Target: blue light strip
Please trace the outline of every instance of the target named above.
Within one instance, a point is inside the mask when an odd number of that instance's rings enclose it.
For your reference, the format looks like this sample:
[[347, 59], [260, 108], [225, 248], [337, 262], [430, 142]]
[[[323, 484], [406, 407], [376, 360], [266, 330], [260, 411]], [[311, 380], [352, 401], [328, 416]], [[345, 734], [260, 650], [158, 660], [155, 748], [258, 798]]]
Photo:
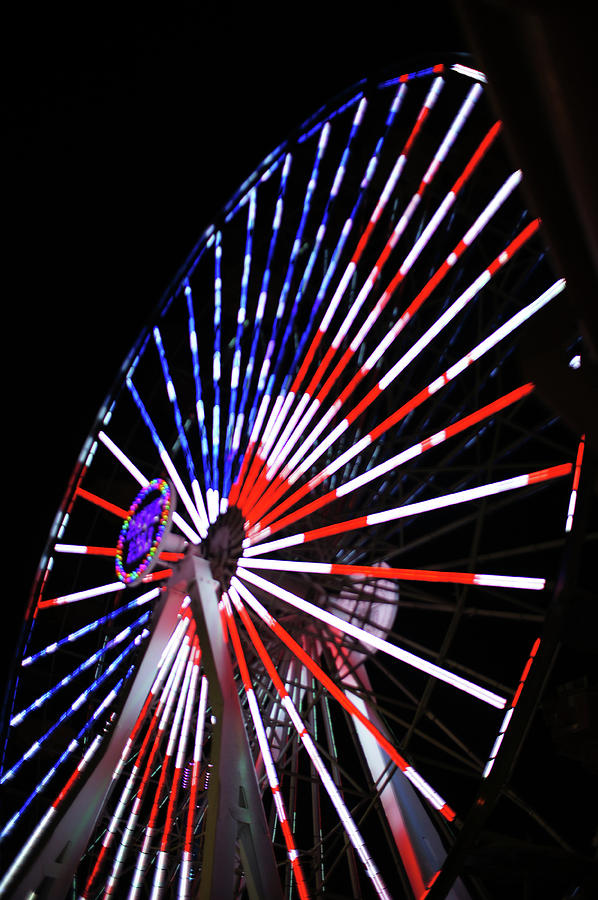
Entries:
[[[285, 159], [285, 163], [282, 170], [280, 186], [276, 204], [266, 264], [264, 269], [255, 320], [249, 359], [245, 375], [242, 395], [233, 442], [234, 453], [238, 452], [240, 441], [240, 435], [257, 353], [257, 348], [268, 292], [272, 260], [280, 228], [284, 206], [285, 193], [292, 159], [290, 153]], [[252, 428], [257, 414], [258, 402], [257, 396], [255, 393], [248, 419], [249, 432]]]
[[134, 630], [147, 622], [150, 616], [150, 610], [141, 615], [138, 619], [124, 629], [97, 651], [91, 655], [82, 663], [71, 672], [63, 677], [58, 683], [41, 695], [27, 707], [12, 717], [9, 723], [11, 727], [15, 727], [23, 722], [26, 717], [33, 711], [41, 707], [61, 689], [65, 687], [78, 676], [99, 661], [104, 655], [131, 635]]
[[112, 620], [123, 613], [148, 602], [158, 596], [160, 590], [156, 588], [145, 594], [139, 597], [127, 604], [96, 620], [61, 639], [48, 645], [43, 649], [32, 655], [23, 659], [21, 663], [22, 667], [28, 666], [34, 664], [37, 660], [53, 653], [62, 646], [68, 643], [72, 643], [87, 634], [92, 632], [104, 624]]
[[231, 377], [231, 386], [228, 421], [225, 444], [225, 456], [223, 491], [223, 497], [227, 499], [231, 483], [232, 461], [232, 442], [235, 422], [237, 399], [241, 365], [241, 341], [246, 321], [248, 284], [251, 265], [253, 237], [256, 213], [256, 192], [255, 187], [250, 193], [243, 270], [239, 306], [237, 317], [237, 325]]
[[38, 784], [17, 812], [8, 821], [0, 833], [0, 842], [9, 833], [27, 809], [31, 803], [47, 786], [59, 768], [76, 750], [87, 733], [116, 697], [119, 692], [135, 670], [135, 667], [131, 666], [125, 676], [118, 681], [76, 736]]
[[221, 367], [221, 328], [222, 306], [222, 283], [221, 270], [222, 248], [222, 235], [219, 231], [216, 236], [215, 251], [214, 309], [214, 347], [212, 371], [214, 394], [212, 429], [212, 486], [216, 493], [217, 499], [220, 495], [221, 487], [219, 477], [220, 429], [220, 389]]
[[37, 753], [41, 746], [56, 730], [62, 724], [82, 706], [91, 694], [95, 692], [119, 667], [124, 660], [140, 643], [143, 639], [149, 635], [149, 631], [145, 630], [142, 634], [137, 636], [115, 659], [100, 677], [91, 683], [89, 687], [79, 695], [71, 705], [39, 739], [35, 741], [22, 757], [9, 769], [5, 771], [0, 780], [1, 784], [13, 777], [23, 764]]
[[207, 519], [207, 512], [205, 504], [197, 477], [179, 406], [175, 388], [170, 375], [166, 356], [159, 328], [155, 327], [153, 331], [155, 341], [158, 351], [169, 399], [173, 407], [174, 414], [178, 437], [183, 451], [188, 472], [192, 485], [195, 502], [201, 514]]
[[[290, 345], [296, 316], [302, 299], [303, 293], [312, 274], [326, 231], [331, 207], [339, 192], [350, 156], [352, 143], [356, 136], [364, 116], [367, 105], [367, 101], [364, 97], [359, 104], [353, 120], [347, 142], [336, 171], [331, 189], [326, 202], [320, 225], [313, 243], [309, 259], [297, 291], [289, 319], [286, 327], [272, 375], [273, 381], [278, 375], [285, 350]], [[290, 375], [287, 375], [280, 395], [284, 401], [288, 390]], [[277, 428], [270, 436], [270, 442], [275, 440]]]
[[331, 281], [336, 271], [337, 265], [357, 217], [364, 198], [376, 171], [383, 146], [403, 102], [407, 88], [405, 84], [400, 84], [389, 110], [383, 133], [378, 140], [373, 153], [366, 167], [365, 173], [360, 186], [358, 194], [350, 215], [345, 221], [338, 241], [311, 310], [308, 326], [301, 335], [294, 359], [284, 383], [283, 390], [285, 394], [289, 389], [293, 376], [305, 351], [306, 344], [312, 333], [315, 321]]
[[302, 245], [303, 235], [313, 196], [318, 180], [320, 165], [326, 149], [330, 132], [330, 127], [328, 122], [322, 129], [316, 152], [314, 163], [308, 183], [299, 224], [295, 235], [285, 278], [279, 300], [271, 334], [260, 373], [254, 404], [258, 406], [263, 397], [268, 404], [273, 394], [275, 378], [270, 373], [271, 360], [275, 349], [279, 328], [286, 309], [286, 302], [295, 268]]
[[194, 315], [192, 291], [188, 280], [184, 288], [187, 304], [188, 312], [189, 340], [192, 358], [193, 374], [196, 399], [196, 411], [200, 437], [205, 485], [208, 491], [212, 486], [211, 466], [209, 460], [209, 445], [206, 427], [205, 411], [202, 396], [197, 334]]

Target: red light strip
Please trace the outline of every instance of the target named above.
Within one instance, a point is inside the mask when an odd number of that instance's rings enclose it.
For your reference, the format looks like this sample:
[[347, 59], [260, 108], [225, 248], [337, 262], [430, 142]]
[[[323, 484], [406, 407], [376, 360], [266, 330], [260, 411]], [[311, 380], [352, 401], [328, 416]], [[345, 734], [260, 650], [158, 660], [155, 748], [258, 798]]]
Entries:
[[493, 766], [504, 737], [509, 725], [515, 708], [519, 700], [523, 687], [539, 648], [540, 644], [540, 638], [537, 638], [534, 643], [513, 698], [502, 721], [498, 734], [483, 772], [483, 778], [487, 778]]
[[[359, 241], [340, 283], [331, 300], [323, 320], [307, 352], [303, 363], [293, 381], [289, 393], [296, 395], [300, 385], [306, 376], [308, 368], [323, 338], [327, 332], [330, 321], [340, 302], [353, 273], [361, 257], [377, 223], [402, 173], [408, 154], [442, 87], [442, 78], [437, 78], [432, 84], [409, 137], [383, 189], [377, 204]], [[252, 489], [265, 462], [264, 443], [263, 439], [247, 475], [242, 470], [238, 482], [241, 486], [238, 498], [235, 491], [235, 501], [241, 508], [250, 504], [248, 493]], [[336, 352], [337, 347], [333, 341], [303, 394], [309, 400], [323, 376]], [[374, 269], [376, 280], [383, 262], [379, 260], [380, 265]], [[352, 321], [357, 311], [356, 307], [354, 312], [348, 314]], [[384, 262], [391, 248], [383, 252]], [[267, 426], [266, 431], [272, 435], [271, 428]]]
[[449, 583], [531, 590], [542, 590], [545, 586], [545, 579], [541, 578], [419, 569], [399, 568], [386, 568], [364, 565], [348, 565], [332, 563], [305, 562], [288, 560], [246, 559], [241, 557], [238, 562], [239, 567], [245, 568], [313, 574], [347, 575], [351, 577], [444, 583]]
[[287, 854], [293, 870], [299, 895], [302, 900], [309, 900], [309, 894], [299, 859], [299, 855], [289, 823], [272, 755], [255, 696], [249, 671], [228, 597], [225, 593], [223, 598], [226, 624], [238, 665], [256, 732], [270, 787], [287, 849]]
[[[503, 186], [456, 247], [357, 372], [313, 430], [303, 441], [301, 447], [287, 464], [279, 477], [251, 511], [251, 518], [261, 515], [274, 504], [277, 500], [300, 475], [304, 474], [333, 442], [330, 437], [343, 433], [362, 411], [382, 393], [438, 334], [477, 294], [535, 233], [539, 227], [539, 219], [530, 222], [483, 271], [422, 336], [377, 383], [341, 424], [338, 434], [334, 431], [318, 445], [320, 434], [324, 431], [393, 341], [397, 338], [407, 324], [483, 228], [493, 213], [519, 182], [520, 176], [518, 171]], [[343, 356], [342, 365], [337, 374], [345, 369], [351, 356], [357, 353], [367, 333], [362, 328]], [[378, 303], [382, 309], [408, 270], [404, 263]], [[318, 409], [324, 397], [321, 391], [314, 402], [314, 412]], [[317, 449], [301, 462], [307, 450], [315, 443]]]
[[[333, 697], [370, 732], [380, 746], [400, 770], [406, 773], [412, 767], [398, 752], [362, 711], [358, 709], [346, 695], [312, 658], [291, 636], [283, 627], [259, 602], [242, 582], [235, 575], [232, 580], [231, 598], [260, 656], [261, 652], [257, 647], [264, 647], [246, 609], [241, 603], [238, 595], [242, 596], [265, 624], [297, 657], [300, 661]], [[448, 821], [455, 819], [455, 812], [428, 786], [430, 793], [425, 794], [429, 800], [431, 796], [438, 797], [436, 807]], [[275, 685], [281, 696], [286, 695], [286, 691], [270, 659], [268, 670]], [[421, 785], [428, 784], [421, 778]]]
[[195, 731], [195, 737], [191, 776], [185, 833], [185, 838], [182, 856], [178, 893], [178, 900], [184, 900], [188, 898], [191, 885], [189, 875], [192, 859], [194, 826], [203, 742], [207, 701], [208, 681], [204, 674], [201, 683], [200, 694]]
[[156, 900], [162, 893], [168, 865], [168, 845], [172, 830], [176, 803], [178, 798], [185, 757], [186, 748], [190, 730], [191, 712], [195, 699], [201, 656], [197, 636], [194, 641], [190, 663], [191, 667], [191, 674], [186, 696], [172, 782], [169, 791], [169, 797], [165, 823], [162, 828], [162, 834], [159, 852], [157, 856], [151, 893], [152, 900]]
[[[286, 443], [282, 446], [282, 437], [273, 453], [268, 465], [267, 482], [260, 478], [246, 500], [247, 509], [255, 504], [304, 432], [309, 423], [351, 359], [359, 350], [366, 335], [455, 201], [458, 194], [490, 147], [499, 132], [501, 123], [497, 122], [490, 130], [420, 236], [366, 321], [324, 384], [318, 391], [306, 414], [290, 435], [290, 427], [296, 424], [293, 417], [285, 430]], [[399, 320], [389, 337], [389, 342], [396, 337], [428, 296], [486, 224], [496, 210], [519, 182], [522, 173], [516, 171], [497, 193], [432, 279], [429, 290], [425, 287]], [[402, 217], [370, 275], [355, 301], [305, 392], [300, 405], [304, 408], [323, 379], [326, 370], [340, 343], [381, 272], [382, 267], [405, 225]], [[369, 372], [373, 364], [368, 360], [359, 370], [283, 471], [282, 478], [286, 479], [309, 447], [332, 420], [358, 384]], [[517, 238], [491, 265], [490, 277], [496, 269], [505, 263], [520, 245]], [[426, 184], [425, 179], [419, 187], [423, 190]], [[387, 348], [386, 338], [380, 347]], [[538, 227], [536, 223], [530, 234]]]
[[168, 644], [156, 678], [119, 760], [112, 779], [114, 783], [128, 760], [138, 733], [158, 690], [162, 688], [157, 704], [146, 731], [142, 744], [133, 764], [131, 772], [103, 838], [101, 847], [93, 868], [81, 893], [83, 900], [88, 898], [109, 849], [116, 834], [127, 803], [132, 793], [134, 785], [141, 773], [142, 766], [150, 741], [159, 725], [165, 705], [172, 692], [172, 684], [177, 672], [177, 665], [171, 666], [174, 655], [179, 653], [184, 634], [189, 624], [189, 618], [184, 618], [178, 624]]
[[317, 474], [269, 513], [247, 533], [252, 544], [257, 537], [265, 537], [291, 524], [336, 499], [387, 473], [393, 469], [480, 422], [523, 398], [533, 391], [535, 385], [528, 383], [455, 422], [438, 432], [346, 483], [341, 488], [333, 490], [281, 519], [281, 514], [315, 489], [340, 468], [363, 448], [363, 441], [358, 442], [356, 451], [352, 448]]
[[577, 494], [578, 490], [585, 445], [585, 433], [581, 438], [578, 448], [575, 465], [574, 474], [567, 515], [565, 531], [570, 532], [572, 528], [577, 498]]
[[170, 728], [166, 751], [160, 767], [160, 774], [155, 792], [149, 817], [147, 823], [144, 828], [143, 843], [138, 855], [131, 886], [128, 896], [129, 900], [135, 900], [144, 882], [149, 859], [149, 854], [158, 815], [166, 785], [166, 779], [169, 773], [170, 763], [175, 751], [175, 746], [178, 740], [190, 682], [193, 669], [194, 655], [192, 648], [184, 668], [184, 677], [182, 685], [177, 694], [177, 701], [174, 716]]
[[128, 515], [128, 511], [123, 509], [112, 503], [80, 487], [78, 487], [76, 491], [77, 496], [87, 500], [95, 505], [104, 509], [123, 519], [126, 519]]
[[122, 833], [119, 847], [113, 863], [111, 872], [105, 887], [105, 896], [110, 896], [115, 892], [123, 865], [145, 797], [145, 793], [149, 782], [166, 728], [174, 702], [180, 695], [180, 688], [190, 649], [190, 645], [195, 633], [195, 622], [191, 620], [190, 628], [177, 655], [167, 696], [155, 735], [150, 752], [147, 758], [141, 779], [132, 808]]
[[244, 556], [249, 557], [309, 542], [334, 535], [370, 526], [398, 520], [406, 517], [444, 508], [514, 490], [567, 475], [573, 470], [570, 462], [495, 482], [482, 485], [380, 512], [362, 516], [285, 537], [277, 540], [250, 545], [248, 538], [244, 542]]
[[302, 598], [280, 586], [261, 577], [254, 572], [245, 569], [238, 571], [240, 577], [262, 590], [330, 627], [335, 632], [344, 633], [364, 646], [379, 650], [397, 660], [414, 668], [498, 709], [503, 709], [506, 704], [506, 699], [455, 673], [398, 646], [381, 637], [338, 616], [333, 613]]
[[249, 634], [255, 649], [265, 666], [287, 712], [337, 812], [348, 837], [363, 865], [379, 897], [391, 900], [380, 874], [349, 812], [335, 783], [323, 763], [320, 755], [278, 673], [270, 657], [242, 603], [236, 587], [231, 585], [229, 595]]

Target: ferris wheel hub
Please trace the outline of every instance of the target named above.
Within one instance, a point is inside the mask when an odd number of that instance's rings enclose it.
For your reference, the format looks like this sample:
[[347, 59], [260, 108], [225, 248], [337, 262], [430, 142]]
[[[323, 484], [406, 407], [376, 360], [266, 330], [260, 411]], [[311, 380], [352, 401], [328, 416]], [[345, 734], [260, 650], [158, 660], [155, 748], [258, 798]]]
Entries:
[[209, 562], [213, 577], [220, 585], [219, 594], [224, 593], [228, 589], [232, 576], [236, 573], [237, 561], [242, 552], [242, 543], [245, 536], [244, 518], [240, 510], [235, 506], [230, 506], [225, 512], [221, 514], [209, 528], [207, 537], [202, 545], [202, 554]]

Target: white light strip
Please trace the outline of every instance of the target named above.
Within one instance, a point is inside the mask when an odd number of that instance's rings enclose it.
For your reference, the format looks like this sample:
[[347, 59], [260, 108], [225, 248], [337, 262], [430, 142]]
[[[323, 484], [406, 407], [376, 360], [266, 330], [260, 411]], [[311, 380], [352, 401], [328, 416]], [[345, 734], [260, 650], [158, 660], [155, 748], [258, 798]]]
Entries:
[[498, 709], [503, 709], [506, 703], [505, 698], [500, 696], [408, 651], [398, 647], [379, 637], [342, 619], [335, 615], [310, 603], [278, 585], [268, 581], [255, 573], [246, 569], [238, 572], [239, 577], [266, 591], [270, 594], [332, 627], [352, 637], [358, 641], [384, 653], [458, 689]]

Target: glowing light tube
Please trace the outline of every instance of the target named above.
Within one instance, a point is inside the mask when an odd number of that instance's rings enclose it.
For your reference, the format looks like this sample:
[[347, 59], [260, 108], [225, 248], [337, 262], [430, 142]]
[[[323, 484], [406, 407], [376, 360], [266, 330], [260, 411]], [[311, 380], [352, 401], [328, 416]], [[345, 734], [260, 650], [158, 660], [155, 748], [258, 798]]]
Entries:
[[68, 643], [74, 642], [83, 636], [93, 631], [124, 613], [129, 611], [134, 608], [149, 602], [159, 594], [159, 589], [155, 588], [145, 594], [141, 595], [129, 603], [114, 610], [110, 613], [95, 620], [71, 633], [63, 638], [48, 645], [44, 648], [29, 656], [22, 659], [21, 666], [24, 667], [34, 664], [39, 659], [47, 655], [53, 654], [56, 650]]
[[[362, 450], [364, 440], [371, 444], [391, 428], [395, 426], [411, 412], [464, 371], [515, 331], [555, 297], [565, 288], [565, 279], [559, 279], [536, 299], [515, 314], [442, 374], [373, 429], [352, 448], [351, 452], [356, 455]], [[307, 465], [311, 466], [358, 417], [381, 393], [378, 384], [366, 396], [319, 445], [293, 474], [289, 476], [288, 482], [291, 486], [302, 472], [307, 470]]]
[[506, 703], [505, 698], [414, 654], [399, 647], [301, 598], [280, 586], [265, 579], [244, 567], [239, 573], [239, 577], [301, 611], [366, 645], [382, 652], [470, 695], [498, 709], [503, 709]]
[[287, 854], [295, 876], [298, 892], [301, 900], [307, 900], [309, 895], [299, 860], [299, 856], [289, 824], [284, 801], [280, 792], [280, 786], [270, 747], [259, 709], [245, 657], [230, 605], [229, 595], [223, 594], [223, 602], [228, 630], [233, 648], [237, 661], [259, 745], [273, 799], [287, 848]]
[[[138, 895], [144, 881], [145, 875], [149, 862], [149, 853], [154, 834], [156, 823], [161, 802], [166, 786], [166, 779], [179, 737], [184, 712], [192, 673], [194, 667], [193, 652], [186, 664], [183, 683], [179, 693], [167, 744], [165, 756], [160, 767], [160, 774], [149, 817], [143, 836], [143, 843], [138, 855], [131, 886], [128, 896], [129, 900], [134, 900]], [[160, 876], [155, 884], [158, 891], [160, 886]]]
[[200, 656], [199, 645], [196, 638], [194, 646], [191, 663], [191, 677], [187, 692], [177, 749], [172, 780], [169, 790], [169, 798], [165, 823], [162, 829], [160, 848], [157, 856], [153, 882], [150, 896], [151, 900], [159, 900], [164, 891], [168, 860], [168, 846], [173, 824], [175, 806], [179, 793], [180, 782], [184, 764], [186, 748], [190, 730], [191, 714], [195, 699], [199, 670]]
[[176, 489], [179, 496], [199, 534], [204, 538], [207, 534], [207, 520], [201, 516], [193, 502], [159, 436], [157, 431], [137, 390], [131, 380], [127, 378], [127, 385], [140, 414], [150, 433], [161, 460]]
[[123, 581], [118, 581], [103, 585], [99, 585], [93, 588], [75, 592], [46, 600], [39, 600], [37, 608], [40, 609], [64, 605], [111, 593], [115, 593], [123, 590]]
[[154, 339], [158, 352], [165, 382], [168, 397], [173, 409], [177, 432], [185, 460], [189, 477], [191, 481], [195, 505], [199, 512], [200, 519], [207, 523], [208, 519], [206, 507], [196, 474], [195, 467], [185, 430], [178, 402], [176, 391], [170, 374], [164, 346], [159, 328], [155, 326], [153, 330]]
[[[342, 706], [367, 729], [401, 771], [406, 772], [410, 767], [408, 763], [370, 720], [321, 668], [301, 646], [296, 642], [280, 624], [262, 605], [239, 579], [234, 576], [230, 594], [234, 601], [239, 593], [243, 598], [265, 624], [295, 655], [311, 673]], [[455, 813], [430, 786], [426, 795], [429, 800], [432, 795], [438, 798], [440, 804], [436, 807], [448, 821], [455, 819]], [[243, 606], [238, 604], [238, 597], [235, 606], [246, 628], [255, 640], [259, 640], [252, 622]], [[426, 783], [420, 775], [421, 785]]]
[[[390, 896], [387, 891], [381, 876], [353, 819], [333, 779], [326, 768], [317, 749], [283, 683], [265, 647], [254, 629], [250, 632], [255, 649], [265, 666], [295, 729], [306, 750], [323, 785], [335, 808], [345, 830], [371, 881], [378, 896], [390, 900]], [[230, 596], [237, 609], [238, 596], [231, 589]]]
[[198, 706], [191, 774], [184, 843], [179, 878], [177, 900], [185, 900], [189, 897], [191, 886], [191, 880], [190, 875], [193, 845], [193, 834], [202, 752], [208, 689], [208, 681], [204, 674], [201, 682], [199, 704]]
[[119, 632], [115, 637], [108, 641], [98, 650], [85, 659], [82, 663], [61, 679], [56, 684], [40, 695], [30, 705], [11, 717], [9, 724], [12, 728], [20, 725], [31, 712], [42, 707], [49, 700], [81, 674], [96, 664], [103, 656], [121, 643], [149, 619], [151, 612], [147, 611], [129, 626]]
[[0, 882], [0, 895], [4, 896], [11, 883], [28, 861], [29, 855], [40, 839], [43, 833], [47, 830], [57, 813], [58, 807], [84, 772], [100, 746], [102, 740], [101, 736], [96, 736], [85, 752], [73, 774], [61, 792], [40, 820], [33, 832], [16, 857]]
[[175, 700], [179, 696], [182, 678], [186, 669], [187, 660], [190, 650], [190, 641], [193, 635], [194, 627], [193, 622], [190, 631], [178, 652], [174, 668], [174, 673], [156, 733], [143, 772], [133, 805], [122, 833], [120, 841], [105, 888], [105, 895], [109, 896], [115, 892], [123, 865], [134, 833], [149, 780], [155, 764], [156, 757], [163, 739]]
[[207, 490], [211, 492], [211, 472], [209, 458], [209, 446], [206, 428], [206, 420], [202, 394], [197, 335], [194, 312], [192, 291], [188, 280], [186, 280], [184, 290], [187, 306], [189, 341], [191, 353], [195, 395], [196, 416], [198, 425], [202, 458], [204, 479]]
[[250, 191], [249, 196], [245, 251], [241, 284], [239, 307], [237, 313], [237, 324], [231, 376], [231, 388], [229, 400], [229, 411], [225, 443], [223, 496], [228, 498], [230, 489], [232, 473], [233, 449], [232, 443], [234, 432], [236, 415], [237, 397], [241, 375], [241, 342], [247, 314], [247, 296], [249, 276], [251, 268], [253, 236], [256, 212], [256, 188]]
[[568, 506], [565, 530], [568, 534], [572, 528], [575, 511], [577, 496], [578, 491], [585, 444], [585, 435], [582, 435], [578, 448], [575, 464], [573, 482]]
[[470, 414], [458, 420], [410, 447], [344, 483], [286, 516], [281, 514], [312, 492], [321, 484], [369, 445], [371, 441], [368, 434], [279, 504], [269, 513], [248, 532], [249, 543], [253, 543], [257, 538], [263, 538], [297, 521], [303, 517], [332, 502], [339, 497], [344, 496], [385, 475], [418, 456], [443, 443], [452, 437], [474, 426], [527, 396], [534, 390], [533, 383], [527, 383]]
[[286, 548], [333, 535], [373, 525], [377, 525], [407, 517], [424, 513], [518, 489], [569, 474], [572, 469], [572, 464], [566, 463], [499, 481], [485, 484], [380, 512], [362, 516], [302, 533], [288, 536], [277, 540], [248, 546], [248, 538], [244, 542], [244, 555], [248, 557]]
[[80, 487], [76, 488], [76, 495], [110, 512], [123, 519], [127, 517], [128, 511]]
[[107, 668], [100, 677], [94, 680], [57, 719], [53, 725], [31, 745], [27, 751], [14, 763], [12, 767], [6, 770], [0, 779], [0, 785], [12, 778], [24, 763], [35, 755], [48, 738], [69, 718], [75, 713], [96, 690], [114, 673], [129, 654], [139, 645], [141, 641], [150, 633], [146, 630], [132, 641]]
[[545, 586], [545, 579], [541, 578], [433, 570], [398, 568], [385, 568], [363, 565], [348, 565], [332, 563], [321, 563], [286, 560], [269, 560], [260, 558], [248, 559], [241, 557], [237, 564], [242, 568], [288, 572], [299, 572], [309, 574], [321, 574], [344, 575], [370, 578], [441, 583], [451, 583], [528, 590], [542, 590]]
[[508, 728], [515, 708], [519, 699], [522, 690], [540, 645], [539, 637], [534, 643], [513, 698], [501, 723], [498, 734], [483, 772], [483, 778], [487, 778], [491, 771], [506, 732]]
[[[141, 775], [143, 763], [151, 740], [161, 723], [163, 731], [162, 715], [172, 691], [174, 681], [180, 668], [178, 664], [171, 665], [174, 653], [181, 654], [180, 641], [171, 641], [172, 645], [169, 649], [169, 653], [151, 689], [142, 711], [126, 744], [113, 777], [113, 782], [118, 778], [123, 767], [130, 755], [135, 738], [144, 721], [151, 703], [160, 688], [161, 690], [156, 707], [148, 725], [144, 738], [107, 829], [103, 837], [99, 853], [93, 868], [89, 875], [81, 896], [84, 900], [89, 897], [92, 887], [100, 871], [106, 855], [117, 833], [127, 804], [132, 794], [135, 784]], [[177, 634], [182, 639], [181, 622], [173, 634], [173, 639]], [[189, 623], [188, 619], [184, 624], [185, 628]], [[168, 676], [162, 686], [166, 675]]]
[[[124, 467], [138, 482], [142, 487], [146, 487], [149, 483], [149, 481], [117, 446], [104, 432], [100, 432], [98, 436], [100, 440], [113, 454]], [[177, 512], [173, 512], [173, 521], [187, 538], [194, 544], [199, 544], [201, 539], [197, 533], [193, 531], [181, 516]]]

